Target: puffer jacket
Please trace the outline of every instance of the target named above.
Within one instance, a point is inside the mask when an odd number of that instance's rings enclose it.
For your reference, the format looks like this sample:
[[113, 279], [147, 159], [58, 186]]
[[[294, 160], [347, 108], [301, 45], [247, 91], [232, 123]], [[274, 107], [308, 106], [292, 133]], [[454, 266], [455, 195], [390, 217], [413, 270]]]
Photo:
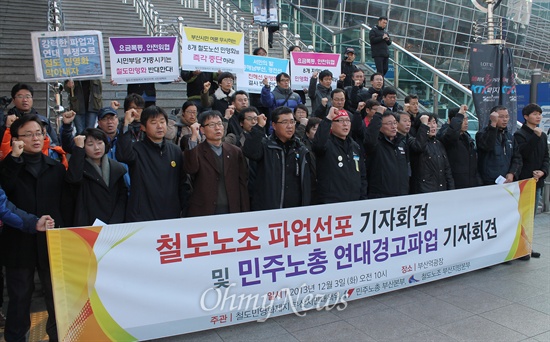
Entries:
[[298, 104], [302, 104], [301, 98], [297, 93], [293, 92], [291, 88], [286, 89], [276, 86], [274, 90], [270, 91], [270, 86], [264, 86], [261, 91], [261, 101], [262, 105], [271, 109], [272, 110], [278, 107], [285, 106], [290, 108], [294, 110]]

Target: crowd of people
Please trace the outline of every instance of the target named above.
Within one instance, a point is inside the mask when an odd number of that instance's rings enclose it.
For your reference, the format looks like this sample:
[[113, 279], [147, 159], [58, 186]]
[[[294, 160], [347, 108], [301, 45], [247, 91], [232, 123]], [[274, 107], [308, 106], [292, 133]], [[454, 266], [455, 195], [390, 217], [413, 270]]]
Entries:
[[213, 73], [186, 71], [181, 74], [188, 87], [188, 97], [178, 113], [170, 113], [143, 97], [149, 88], [140, 88], [144, 94], [129, 93], [123, 104], [123, 117], [118, 115], [119, 102], [113, 101], [109, 107], [99, 108], [96, 102], [98, 87], [93, 81], [67, 81], [65, 85], [71, 99], [71, 109], [63, 113], [58, 128], [33, 108], [33, 87], [23, 83], [14, 84], [11, 94], [14, 106], [5, 114], [0, 131], [1, 144], [0, 183], [0, 218], [3, 223], [1, 250], [9, 299], [4, 337], [8, 341], [22, 340], [30, 327], [29, 313], [36, 269], [43, 285], [48, 313], [47, 333], [52, 341], [57, 339], [45, 229], [57, 227], [90, 226], [97, 219], [108, 224], [274, 209], [361, 200], [473, 187], [529, 178], [537, 179], [537, 204], [549, 169], [547, 138], [539, 127], [543, 110], [536, 104], [527, 105], [521, 112], [526, 122], [513, 136], [507, 129], [509, 118], [508, 109], [499, 105], [490, 111], [490, 123], [473, 137], [468, 134], [467, 106], [450, 110], [447, 122], [439, 129], [437, 115], [419, 112], [418, 96], [410, 94], [400, 106], [395, 88], [384, 86], [384, 73], [370, 74], [370, 86], [366, 85], [364, 72], [353, 65], [355, 50], [347, 48], [336, 88], [332, 88], [333, 74], [327, 70], [312, 74], [309, 89], [303, 92], [311, 101], [311, 114], [302, 95], [292, 90], [288, 73], [277, 74], [275, 88], [271, 89], [266, 78], [260, 94], [252, 100], [246, 92], [234, 88], [235, 75], [228, 72]]

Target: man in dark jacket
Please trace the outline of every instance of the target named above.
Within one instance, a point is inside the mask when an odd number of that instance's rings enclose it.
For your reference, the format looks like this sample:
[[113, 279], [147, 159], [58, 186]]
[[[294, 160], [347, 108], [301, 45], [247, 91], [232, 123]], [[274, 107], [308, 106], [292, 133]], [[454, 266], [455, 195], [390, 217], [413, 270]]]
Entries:
[[394, 114], [386, 110], [384, 106], [379, 106], [374, 116], [366, 130], [364, 145], [367, 157], [368, 195], [369, 198], [378, 198], [405, 195], [409, 194], [409, 170], [408, 163], [409, 157], [408, 147], [403, 136], [397, 133], [397, 120]]
[[231, 99], [231, 103], [229, 107], [222, 114], [224, 118], [227, 123], [227, 133], [232, 133], [236, 135], [236, 136], [240, 136], [242, 132], [242, 128], [240, 123], [239, 118], [241, 111], [249, 106], [249, 101], [248, 94], [242, 90], [238, 90], [232, 95]]
[[[436, 138], [437, 128], [438, 126], [436, 114], [428, 114], [430, 115], [423, 115], [415, 122], [418, 134], [414, 139], [419, 140], [427, 136], [428, 138], [423, 148], [417, 148], [413, 145], [409, 145], [410, 151], [411, 177], [410, 186], [411, 184], [410, 193], [423, 193], [456, 189], [452, 175], [451, 169], [445, 149], [442, 143]], [[427, 134], [421, 127], [426, 125], [429, 127]], [[420, 121], [425, 120], [426, 116], [428, 117], [425, 124]]]
[[[50, 139], [50, 146], [55, 146], [59, 145], [58, 135], [52, 127], [47, 118], [39, 114], [33, 106], [34, 89], [30, 85], [23, 83], [16, 83], [11, 90], [12, 103], [15, 105], [6, 113], [6, 122], [0, 122], [0, 140], [9, 142], [11, 139], [11, 133], [6, 128], [10, 127], [5, 123], [8, 121], [13, 122], [14, 118], [19, 118], [25, 115], [37, 115], [45, 126], [48, 135]], [[5, 133], [7, 137], [4, 137]], [[4, 156], [0, 156], [1, 159]]]
[[382, 92], [384, 84], [384, 76], [380, 73], [375, 73], [370, 76], [370, 79], [371, 87], [369, 87], [367, 91], [367, 95], [364, 98], [365, 101], [369, 99], [372, 99], [380, 102], [382, 99]]
[[183, 170], [183, 162], [181, 150], [174, 144], [165, 140], [165, 136], [167, 128], [167, 115], [161, 107], [151, 106], [141, 112], [141, 121], [142, 129], [145, 133], [144, 141], [134, 141], [129, 126], [135, 118], [135, 113], [129, 110], [125, 114], [122, 131], [119, 133], [116, 152], [117, 160], [128, 165], [132, 187], [130, 193], [127, 209], [126, 221], [130, 222], [169, 219], [181, 217], [186, 204], [185, 177]]
[[399, 111], [403, 111], [403, 107], [397, 103], [397, 92], [395, 88], [391, 87], [384, 87], [383, 91], [382, 92], [382, 98], [381, 105], [385, 107], [389, 110], [394, 113], [396, 113]]
[[249, 210], [249, 197], [247, 185], [247, 164], [240, 148], [221, 141], [224, 136], [224, 129], [221, 113], [213, 110], [201, 113], [196, 124], [192, 125], [193, 133], [190, 140], [190, 146], [196, 144], [199, 138], [198, 129], [207, 139], [194, 148], [184, 151], [184, 169], [193, 179], [193, 192], [190, 197], [188, 216], [201, 216], [231, 213], [244, 212]]
[[246, 157], [257, 162], [257, 178], [254, 185], [255, 188], [251, 205], [251, 210], [263, 210], [310, 205], [312, 196], [312, 174], [309, 152], [300, 140], [295, 137], [295, 122], [292, 111], [289, 107], [279, 107], [273, 111], [272, 118], [273, 134], [266, 139], [262, 125], [266, 123], [263, 120], [253, 127], [243, 146], [243, 152]]
[[321, 121], [314, 138], [312, 147], [316, 157], [316, 164], [318, 168], [317, 177], [317, 197], [319, 203], [334, 203], [367, 199], [367, 184], [365, 164], [360, 147], [349, 135], [351, 131], [351, 118], [346, 110], [339, 110], [333, 107], [325, 119]]
[[478, 162], [477, 153], [474, 140], [467, 131], [468, 127], [468, 117], [466, 113], [467, 105], [463, 105], [459, 108], [454, 108], [449, 110], [448, 119], [448, 123], [445, 123], [437, 134], [437, 138], [442, 142], [445, 147], [449, 161], [456, 189], [473, 187], [481, 185], [481, 180], [478, 173]]
[[[326, 99], [321, 105], [313, 114], [314, 117], [318, 117], [322, 119], [326, 118], [332, 108], [335, 108], [339, 110], [345, 109], [346, 99], [345, 91], [339, 88], [335, 88], [330, 94], [330, 105]], [[350, 112], [355, 114], [355, 110]]]
[[505, 106], [497, 106], [491, 109], [490, 120], [488, 126], [484, 128], [476, 134], [476, 143], [478, 150], [478, 170], [484, 185], [493, 185], [499, 176], [505, 178], [505, 183], [512, 182], [517, 178], [522, 167], [522, 160], [516, 145], [514, 143], [512, 135], [508, 132], [507, 127], [509, 119], [509, 113]]
[[[19, 208], [29, 213], [39, 216], [49, 214], [55, 221], [56, 226], [61, 227], [71, 226], [72, 200], [67, 196], [68, 184], [64, 183], [65, 169], [63, 165], [42, 153], [44, 142], [44, 127], [39, 117], [35, 115], [25, 115], [12, 124], [11, 131], [13, 136], [12, 151], [4, 160], [0, 166], [0, 177], [2, 185], [9, 199]], [[45, 231], [34, 234], [25, 233], [8, 225], [4, 225], [1, 250], [6, 270], [6, 281], [9, 299], [4, 337], [8, 341], [24, 341], [30, 326], [30, 308], [34, 286], [34, 275], [37, 270], [43, 288], [48, 316], [46, 331], [52, 341], [57, 341], [57, 333], [46, 237]]]
[[313, 114], [321, 105], [331, 106], [330, 95], [332, 88], [331, 84], [332, 84], [333, 77], [332, 73], [328, 70], [324, 70], [319, 73], [315, 71], [310, 79], [308, 94], [312, 102], [312, 110]]
[[346, 100], [345, 109], [352, 112], [358, 111], [359, 103], [361, 102], [365, 102], [371, 98], [372, 96], [364, 86], [364, 73], [361, 69], [357, 69], [353, 72], [352, 79], [352, 85], [343, 87], [343, 82], [338, 81], [337, 87], [345, 91]]
[[[547, 142], [547, 136], [538, 126], [542, 119], [542, 108], [536, 104], [532, 103], [523, 108], [522, 113], [525, 120], [524, 124], [514, 135], [515, 142], [521, 155], [523, 165], [520, 173], [518, 179], [522, 179], [535, 178], [537, 182], [536, 186], [535, 205], [535, 214], [542, 196], [542, 190], [544, 186], [544, 180], [548, 174], [550, 166], [550, 160]], [[540, 257], [540, 253], [532, 251], [531, 256], [536, 258]], [[522, 258], [528, 259], [526, 256]]]
[[547, 136], [538, 125], [539, 125], [542, 119], [542, 110], [540, 106], [532, 103], [524, 107], [522, 113], [526, 123], [514, 134], [514, 138], [522, 158], [522, 167], [518, 179], [536, 178], [537, 182], [537, 192], [535, 204], [535, 209], [541, 200], [542, 189], [544, 186], [544, 179], [548, 176], [550, 160], [547, 143]]
[[354, 86], [353, 75], [356, 70], [359, 70], [358, 67], [353, 64], [356, 56], [354, 48], [348, 47], [345, 51], [343, 60], [341, 66], [341, 74], [339, 78], [339, 83], [342, 82], [341, 86], [336, 86], [343, 89], [348, 86]]
[[388, 17], [383, 16], [378, 19], [378, 24], [372, 28], [369, 34], [369, 38], [371, 46], [371, 52], [378, 72], [385, 76], [389, 68], [388, 64], [389, 54], [389, 46], [392, 42], [388, 34], [385, 30], [388, 22]]

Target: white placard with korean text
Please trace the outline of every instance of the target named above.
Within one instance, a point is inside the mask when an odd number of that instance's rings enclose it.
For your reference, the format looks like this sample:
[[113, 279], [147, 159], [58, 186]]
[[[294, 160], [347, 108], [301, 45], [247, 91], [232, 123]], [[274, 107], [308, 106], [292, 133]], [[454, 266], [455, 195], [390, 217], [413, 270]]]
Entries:
[[38, 82], [45, 82], [70, 79], [96, 79], [105, 77], [105, 62], [102, 35], [100, 31], [52, 31], [50, 32], [31, 32], [31, 36], [35, 74], [35, 77]]
[[291, 85], [292, 89], [299, 90], [309, 87], [310, 78], [314, 72], [320, 72], [324, 70], [332, 71], [333, 77], [332, 89], [336, 89], [336, 83], [341, 72], [341, 55], [337, 54], [329, 53], [294, 52], [293, 52], [290, 53], [291, 76]]
[[215, 72], [220, 70], [238, 74], [244, 72], [244, 34], [241, 32], [236, 32], [206, 29], [199, 28], [185, 27], [182, 39], [181, 62], [182, 70], [197, 70]]
[[482, 268], [526, 255], [531, 252], [535, 182], [528, 180], [508, 184], [364, 201], [225, 215], [80, 228], [49, 230], [47, 234], [59, 334], [62, 340], [143, 340], [242, 323], [305, 310], [329, 308], [345, 311], [347, 301], [405, 288]]
[[238, 75], [237, 80], [237, 89], [245, 91], [249, 93], [260, 94], [263, 86], [263, 79], [267, 77], [272, 89], [276, 84], [276, 75], [282, 72], [288, 73], [288, 67], [289, 63], [288, 60], [283, 59], [251, 55], [245, 55], [245, 69], [243, 74]]
[[109, 45], [111, 72], [111, 79], [119, 84], [143, 83], [170, 82], [176, 80], [179, 76], [180, 71], [179, 68], [177, 37], [150, 37], [109, 37]]

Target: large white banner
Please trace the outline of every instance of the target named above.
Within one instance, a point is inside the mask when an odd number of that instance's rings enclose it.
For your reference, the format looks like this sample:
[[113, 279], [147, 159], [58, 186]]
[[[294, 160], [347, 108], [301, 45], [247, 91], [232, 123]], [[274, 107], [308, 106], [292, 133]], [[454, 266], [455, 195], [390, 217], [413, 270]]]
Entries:
[[237, 214], [81, 228], [51, 230], [47, 232], [59, 334], [62, 340], [143, 340], [214, 328], [327, 306], [336, 310], [345, 310], [347, 301], [409, 287], [485, 267], [528, 254], [531, 249], [533, 222], [534, 180], [517, 183], [382, 199]]

